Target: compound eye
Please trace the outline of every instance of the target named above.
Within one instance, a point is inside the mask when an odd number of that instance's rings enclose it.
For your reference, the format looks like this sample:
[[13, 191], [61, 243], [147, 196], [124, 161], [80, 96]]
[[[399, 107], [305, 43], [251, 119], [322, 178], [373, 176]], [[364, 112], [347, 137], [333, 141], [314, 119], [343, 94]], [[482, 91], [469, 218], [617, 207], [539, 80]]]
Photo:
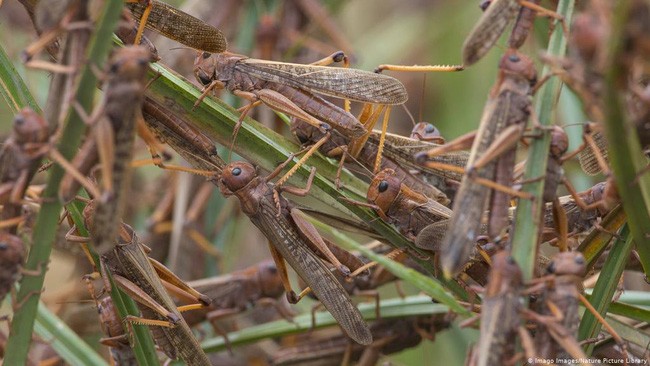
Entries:
[[518, 56], [514, 54], [508, 57], [509, 61], [513, 62], [514, 63], [518, 63], [520, 60], [519, 56]]
[[389, 187], [389, 183], [387, 181], [383, 180], [383, 182], [382, 180], [378, 186], [378, 191], [381, 193], [385, 192]]
[[197, 78], [198, 78], [200, 83], [205, 86], [209, 85], [212, 81], [210, 77], [209, 77], [202, 72], [198, 74]]
[[428, 124], [425, 129], [426, 134], [427, 133], [431, 133], [435, 132], [435, 127], [433, 125], [429, 124]]
[[233, 169], [231, 173], [234, 176], [238, 176], [240, 175], [242, 171], [241, 168], [237, 167]]
[[555, 273], [556, 271], [556, 267], [554, 262], [552, 262], [548, 265], [547, 270], [547, 272], [551, 274]]

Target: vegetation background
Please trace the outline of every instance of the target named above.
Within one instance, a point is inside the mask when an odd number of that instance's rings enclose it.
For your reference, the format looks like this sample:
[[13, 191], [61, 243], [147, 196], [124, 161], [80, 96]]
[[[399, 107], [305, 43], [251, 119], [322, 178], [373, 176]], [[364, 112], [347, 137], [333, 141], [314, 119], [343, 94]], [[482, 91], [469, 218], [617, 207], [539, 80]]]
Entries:
[[[351, 47], [345, 50], [352, 58], [352, 67], [372, 71], [378, 64], [459, 64], [462, 42], [482, 13], [477, 1], [381, 0], [358, 0], [354, 1], [322, 1], [331, 18]], [[496, 76], [497, 63], [506, 42], [501, 42], [479, 63], [460, 73], [389, 73], [407, 86], [410, 98], [406, 106], [415, 119], [434, 123], [446, 138], [450, 139], [477, 128], [486, 98]], [[277, 17], [283, 7], [292, 1], [219, 1], [191, 0], [186, 2], [168, 1], [196, 16], [221, 21], [216, 24], [225, 32], [230, 44], [230, 51], [258, 57], [260, 50], [256, 48], [255, 33], [258, 22], [264, 16]], [[205, 259], [205, 274], [215, 274], [245, 267], [268, 256], [263, 239], [244, 216], [233, 211], [233, 202], [228, 203], [217, 193], [211, 197], [204, 219], [206, 228], [212, 228], [217, 217], [222, 219], [224, 211], [234, 213], [220, 227], [224, 229], [210, 238], [225, 255], [216, 266], [213, 259]], [[83, 272], [76, 255], [65, 249], [57, 248], [47, 277], [43, 299], [47, 305], [74, 328], [84, 326], [75, 322], [95, 321], [93, 304], [89, 303], [67, 303], [67, 294], [85, 290], [80, 279]], [[36, 37], [30, 20], [21, 5], [15, 0], [5, 0], [0, 9], [0, 31], [3, 47], [15, 61], [15, 65], [41, 106], [47, 97], [49, 77], [45, 72], [25, 69], [19, 59], [20, 51]], [[463, 365], [468, 344], [476, 340], [477, 331], [452, 328], [436, 335], [435, 343], [424, 341], [420, 346], [388, 358], [395, 364], [411, 365], [428, 364], [433, 360], [438, 364]], [[138, 230], [145, 230], [147, 217], [156, 201], [162, 194], [164, 175], [156, 168], [144, 168], [138, 171], [138, 184], [144, 185], [146, 194], [134, 198], [133, 222]], [[181, 48], [155, 35], [151, 35], [165, 64], [173, 64], [175, 69], [193, 81], [191, 67], [195, 51]], [[565, 89], [557, 115], [564, 125], [583, 123], [584, 117], [572, 96]], [[524, 53], [535, 55], [546, 47], [548, 36], [548, 20], [538, 18], [535, 35], [523, 48]], [[395, 133], [408, 134], [413, 124], [408, 114], [396, 107], [392, 115], [390, 129]], [[14, 114], [0, 101], [0, 132], [7, 133]], [[579, 190], [589, 188], [595, 181], [576, 173], [570, 177]], [[579, 145], [581, 128], [577, 126], [571, 131], [572, 147]], [[323, 38], [322, 31], [315, 26], [307, 26], [306, 35]], [[273, 55], [279, 61], [296, 61], [292, 53]], [[308, 311], [312, 303], [304, 302], [299, 305], [302, 311]], [[395, 296], [392, 287], [383, 291], [386, 297]], [[228, 95], [223, 98], [234, 105], [240, 102]], [[186, 260], [191, 267], [197, 257], [187, 256]], [[146, 157], [146, 150], [140, 150], [139, 157]], [[572, 173], [576, 166], [567, 168]], [[416, 290], [406, 287], [411, 294]]]

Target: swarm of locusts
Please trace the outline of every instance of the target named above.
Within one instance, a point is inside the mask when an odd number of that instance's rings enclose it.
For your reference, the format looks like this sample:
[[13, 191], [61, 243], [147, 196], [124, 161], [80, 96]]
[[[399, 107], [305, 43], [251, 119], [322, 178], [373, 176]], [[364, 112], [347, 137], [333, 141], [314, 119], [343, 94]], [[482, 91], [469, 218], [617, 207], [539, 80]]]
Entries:
[[[20, 54], [29, 73], [48, 73], [48, 99], [39, 105], [8, 61], [0, 60], [0, 89], [16, 115], [0, 148], [0, 291], [1, 311], [0, 356], [6, 365], [155, 365], [177, 360], [189, 365], [376, 365], [409, 348], [450, 350], [449, 328], [468, 328], [461, 354], [450, 364], [483, 365], [566, 364], [637, 364], [649, 361], [650, 341], [647, 281], [650, 268], [650, 178], [646, 154], [650, 133], [650, 2], [643, 0], [603, 1], [484, 0], [473, 8], [475, 23], [458, 49], [458, 65], [415, 66], [381, 65], [371, 72], [355, 68], [351, 45], [324, 5], [314, 0], [286, 1], [255, 21], [255, 58], [243, 54], [243, 42], [234, 42], [237, 14], [252, 5], [242, 1], [223, 5], [218, 19], [200, 19], [163, 2], [107, 0], [98, 7], [82, 0], [19, 0], [32, 19], [35, 38]], [[412, 132], [403, 136], [386, 132], [410, 98], [400, 78], [440, 71], [460, 79], [479, 64], [492, 62], [497, 59], [486, 78], [492, 82], [481, 115], [463, 135], [448, 141], [432, 123], [412, 121]], [[558, 105], [569, 93], [584, 116], [579, 122], [563, 116]], [[423, 353], [399, 364], [437, 364], [438, 358]], [[575, 188], [577, 176], [592, 176], [596, 184], [585, 190]], [[184, 45], [170, 54], [159, 52], [171, 40]], [[52, 294], [49, 281], [67, 276], [66, 282]]]

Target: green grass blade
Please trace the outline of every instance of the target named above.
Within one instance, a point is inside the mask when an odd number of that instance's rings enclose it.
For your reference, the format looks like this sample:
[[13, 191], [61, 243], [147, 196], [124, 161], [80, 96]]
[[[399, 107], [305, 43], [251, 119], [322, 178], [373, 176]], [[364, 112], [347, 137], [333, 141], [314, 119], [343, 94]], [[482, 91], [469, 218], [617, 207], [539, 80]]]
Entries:
[[[633, 319], [644, 322], [650, 322], [650, 310], [631, 305], [621, 302], [615, 302], [611, 303], [608, 309], [608, 313], [624, 316], [628, 318]], [[591, 297], [587, 297], [591, 302]], [[645, 293], [646, 297], [647, 299], [647, 293]]]
[[611, 327], [616, 331], [621, 338], [628, 342], [634, 343], [642, 349], [646, 349], [650, 343], [650, 335], [617, 319], [613, 317], [608, 316], [606, 320]]
[[[252, 343], [258, 340], [277, 337], [309, 331], [312, 325], [311, 314], [304, 314], [294, 318], [292, 322], [281, 320], [251, 327], [228, 334], [229, 342], [234, 346]], [[382, 319], [386, 319], [420, 315], [437, 314], [443, 314], [449, 311], [448, 307], [441, 304], [433, 304], [429, 296], [413, 296], [402, 299], [398, 298], [380, 301], [380, 312]], [[226, 349], [223, 337], [209, 339], [202, 343], [202, 348], [207, 352], [215, 352]], [[328, 312], [317, 312], [316, 317], [316, 329], [338, 325]], [[375, 319], [375, 305], [368, 303], [359, 304], [359, 309], [365, 319]]]
[[[632, 248], [633, 239], [628, 226], [625, 226], [620, 233], [620, 238], [615, 242], [601, 271], [602, 274], [607, 274], [600, 276], [594, 288], [589, 300], [595, 309], [603, 316], [607, 313], [610, 304]], [[582, 340], [595, 337], [600, 330], [601, 325], [591, 313], [585, 312], [581, 321], [578, 333], [578, 339]], [[586, 345], [586, 353], [591, 355], [594, 345], [591, 343]]]
[[601, 225], [604, 230], [597, 230], [595, 229], [579, 244], [578, 251], [582, 252], [587, 262], [587, 273], [591, 270], [601, 254], [602, 254], [613, 237], [612, 233], [618, 232], [627, 219], [625, 213], [620, 205], [619, 205], [606, 215], [603, 219]]
[[[512, 254], [520, 266], [525, 280], [532, 279], [535, 266], [538, 240], [541, 230], [543, 205], [540, 204], [544, 188], [544, 181], [536, 178], [545, 176], [550, 145], [550, 131], [546, 131], [541, 138], [534, 139], [531, 145], [527, 159], [526, 169], [523, 181], [531, 182], [523, 185], [522, 191], [533, 194], [535, 201], [519, 199], [515, 220], [516, 224], [512, 239], [513, 246]], [[559, 78], [551, 78], [541, 87], [535, 108], [535, 115], [542, 126], [551, 126], [554, 119], [554, 113], [561, 90], [562, 84]], [[557, 57], [564, 57], [567, 42], [561, 27], [557, 26], [552, 34], [547, 51], [549, 55]], [[574, 6], [574, 0], [560, 0], [556, 12], [566, 19], [571, 19]], [[550, 73], [550, 67], [545, 66], [541, 75], [546, 75]]]
[[16, 113], [21, 109], [28, 106], [36, 112], [40, 114], [40, 108], [31, 94], [25, 82], [20, 76], [2, 46], [0, 44], [0, 93], [13, 112]]
[[39, 303], [34, 330], [42, 339], [46, 340], [63, 360], [72, 365], [85, 365], [108, 366], [108, 363], [61, 320], [49, 311], [44, 304]]
[[380, 255], [351, 239], [337, 230], [316, 221], [312, 221], [317, 228], [327, 232], [335, 238], [335, 242], [341, 247], [350, 251], [357, 251], [367, 258], [378, 263], [387, 269], [397, 277], [414, 286], [428, 295], [438, 302], [448, 306], [452, 311], [465, 316], [469, 316], [470, 312], [456, 301], [457, 300], [446, 291], [444, 287], [452, 288], [452, 282], [447, 282], [445, 286], [436, 279], [425, 275], [413, 269], [407, 267], [402, 264], [384, 256]]

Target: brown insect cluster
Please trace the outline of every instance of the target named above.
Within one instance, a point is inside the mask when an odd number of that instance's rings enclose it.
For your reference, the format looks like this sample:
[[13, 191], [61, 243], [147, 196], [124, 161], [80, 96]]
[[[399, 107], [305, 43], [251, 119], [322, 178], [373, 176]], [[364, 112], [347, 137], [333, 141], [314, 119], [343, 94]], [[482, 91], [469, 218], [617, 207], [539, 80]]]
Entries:
[[[639, 364], [648, 360], [648, 310], [630, 301], [648, 302], [650, 292], [636, 278], [650, 278], [650, 205], [647, 153], [650, 107], [650, 5], [645, 1], [480, 1], [464, 42], [454, 41], [462, 65], [406, 66], [382, 64], [373, 72], [353, 67], [367, 56], [357, 54], [330, 6], [315, 0], [269, 2], [256, 8], [246, 2], [224, 1], [215, 8], [178, 8], [160, 1], [131, 1], [99, 11], [84, 1], [21, 0], [39, 35], [20, 55], [32, 73], [49, 72], [49, 93], [41, 111], [18, 75], [0, 60], [0, 88], [15, 116], [0, 147], [0, 302], [7, 298], [8, 335], [0, 331], [0, 356], [5, 364], [81, 364], [150, 365], [179, 361], [189, 365], [329, 365], [422, 364], [423, 354], [461, 349], [453, 363], [479, 366], [526, 364]], [[453, 113], [470, 124], [457, 139], [442, 137], [457, 121], [414, 122], [398, 134], [402, 108], [409, 116], [415, 99], [406, 72], [452, 72], [470, 70], [446, 77], [459, 83], [478, 69], [490, 83], [480, 117], [471, 117], [471, 108]], [[474, 327], [479, 337], [456, 344], [448, 328]], [[166, 42], [180, 42], [184, 48], [168, 54]], [[45, 352], [29, 345], [33, 340], [53, 346]], [[125, 45], [111, 45], [111, 30]], [[399, 354], [410, 348], [420, 355]], [[195, 76], [194, 85], [180, 75]], [[575, 121], [579, 108], [585, 117]]]

